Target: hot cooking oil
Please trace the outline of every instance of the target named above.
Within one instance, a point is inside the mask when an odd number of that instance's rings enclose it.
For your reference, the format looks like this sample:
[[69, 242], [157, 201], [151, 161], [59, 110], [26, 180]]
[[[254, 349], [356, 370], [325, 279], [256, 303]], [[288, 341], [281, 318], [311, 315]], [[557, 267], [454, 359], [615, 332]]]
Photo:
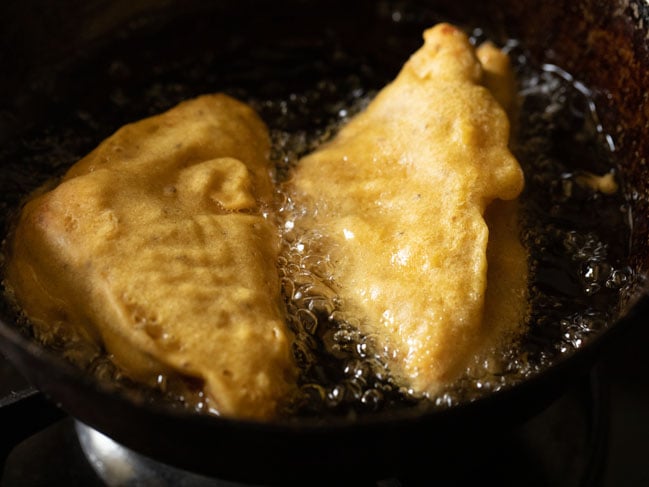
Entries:
[[[292, 224], [299, 210], [281, 190], [276, 195], [276, 215], [283, 246], [278, 263], [287, 315], [286, 325], [296, 336], [291, 349], [300, 368], [299, 393], [288, 401], [284, 414], [292, 416], [334, 416], [351, 417], [401, 408], [446, 408], [520, 382], [581, 347], [617, 317], [621, 292], [635, 280], [627, 261], [631, 211], [614, 165], [615, 145], [600, 123], [589, 88], [559, 66], [531, 63], [523, 43], [512, 40], [499, 43], [510, 54], [518, 78], [518, 117], [513, 122], [512, 150], [524, 169], [527, 184], [521, 199], [524, 211], [522, 238], [529, 252], [531, 312], [523, 340], [501, 358], [504, 366], [487, 363], [468, 371], [464, 378], [436, 397], [423, 399], [396, 384], [385, 365], [385, 350], [377, 350], [373, 337], [360, 334], [353, 317], [343, 315], [332, 281], [332, 263], [318, 245], [319, 235], [297, 235]], [[112, 42], [61, 69], [57, 78], [69, 95], [52, 98], [46, 121], [37, 121], [0, 148], [4, 179], [0, 183], [3, 236], [7, 235], [23, 198], [39, 185], [56, 177], [121, 125], [168, 108], [182, 100], [207, 92], [223, 91], [253, 105], [270, 128], [278, 186], [301, 157], [328, 140], [385, 85], [420, 42], [422, 20], [400, 12], [378, 12], [386, 32], [395, 28], [386, 49], [369, 56], [333, 28], [318, 39], [293, 37], [291, 29], [277, 42], [257, 31], [258, 38], [224, 30], [216, 32], [199, 18], [147, 31], [146, 22], [127, 27]], [[145, 395], [150, 400], [170, 400], [173, 405], [211, 411], [196, 381], [160, 376], [155, 387], [145, 391], [118, 372], [103, 351], [74, 340], [63, 341], [55, 333], [40, 337], [46, 344], [103, 380], [118, 382], [127, 394]], [[6, 322], [20, 320], [29, 334], [29, 326], [4, 299], [1, 313]], [[185, 38], [187, 50], [168, 45], [165, 39]], [[476, 43], [485, 39], [483, 31], [476, 28], [473, 39]]]

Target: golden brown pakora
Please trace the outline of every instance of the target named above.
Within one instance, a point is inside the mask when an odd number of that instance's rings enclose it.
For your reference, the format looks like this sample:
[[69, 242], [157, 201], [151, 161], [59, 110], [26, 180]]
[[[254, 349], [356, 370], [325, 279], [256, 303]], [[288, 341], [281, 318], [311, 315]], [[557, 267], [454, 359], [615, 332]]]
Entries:
[[[330, 255], [334, 268], [334, 280], [346, 315], [359, 319], [361, 331], [374, 337], [379, 349], [384, 351], [391, 372], [414, 391], [432, 395], [464, 373], [484, 352], [521, 325], [525, 310], [526, 256], [519, 239], [515, 207], [497, 207], [488, 214], [496, 223], [488, 257], [489, 230], [484, 213], [495, 200], [513, 200], [521, 193], [524, 183], [521, 167], [508, 149], [510, 126], [503, 104], [511, 103], [507, 57], [500, 50], [483, 48], [484, 67], [464, 32], [448, 24], [440, 24], [424, 32], [425, 45], [410, 58], [392, 83], [381, 90], [365, 111], [353, 118], [332, 141], [300, 160], [287, 187], [294, 199], [306, 208], [295, 224], [302, 231], [323, 235], [320, 244]], [[502, 277], [512, 269], [520, 273], [513, 278]]]
[[267, 128], [250, 107], [224, 95], [210, 95], [187, 101], [160, 115], [124, 126], [71, 168], [56, 188], [32, 199], [24, 207], [14, 237], [6, 280], [29, 319], [40, 329], [55, 328], [71, 336], [75, 333], [104, 347], [123, 371], [134, 379], [154, 384], [160, 374], [185, 377], [204, 383], [209, 407], [219, 415], [258, 419], [274, 416], [279, 402], [294, 386], [297, 372], [291, 356], [276, 265], [280, 241], [273, 221], [263, 216], [270, 213], [273, 192]]

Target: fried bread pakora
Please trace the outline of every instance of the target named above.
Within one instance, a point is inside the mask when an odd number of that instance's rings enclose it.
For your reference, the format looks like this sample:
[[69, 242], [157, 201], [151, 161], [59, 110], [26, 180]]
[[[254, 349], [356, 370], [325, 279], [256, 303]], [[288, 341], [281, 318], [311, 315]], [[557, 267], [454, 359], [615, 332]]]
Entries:
[[[379, 350], [384, 350], [389, 369], [404, 385], [429, 396], [459, 377], [505, 335], [513, 335], [522, 322], [526, 305], [526, 254], [519, 241], [516, 207], [499, 207], [489, 211], [489, 218], [495, 222], [492, 243], [484, 213], [493, 201], [517, 199], [525, 184], [521, 167], [508, 149], [510, 125], [504, 106], [511, 102], [507, 56], [486, 47], [482, 53], [489, 66], [483, 66], [466, 35], [450, 24], [440, 24], [424, 32], [425, 45], [408, 60], [394, 81], [382, 90], [364, 111], [351, 120], [331, 141], [299, 161], [287, 186], [293, 200], [305, 207], [295, 224], [300, 231], [321, 235], [319, 245], [330, 255], [335, 283], [345, 314], [359, 321], [361, 332], [372, 336]], [[521, 270], [523, 279], [513, 278], [500, 282], [505, 272]]]
[[[528, 298], [528, 265], [527, 252], [522, 242], [521, 229], [520, 203], [518, 199], [506, 200], [495, 199], [487, 208], [484, 216], [489, 232], [487, 251], [488, 270], [483, 323], [482, 349], [484, 353], [476, 355], [476, 362], [488, 358], [488, 351], [495, 349], [507, 349], [522, 332], [529, 313]], [[516, 81], [511, 68], [509, 57], [490, 42], [485, 42], [476, 49], [476, 54], [484, 70], [483, 83], [509, 115], [510, 120], [516, 119]]]
[[[298, 372], [291, 356], [276, 264], [279, 249], [278, 232], [271, 218], [273, 185], [270, 173], [268, 132], [261, 119], [248, 107], [224, 95], [210, 95], [187, 101], [163, 114], [125, 126], [71, 168], [56, 187], [27, 201], [14, 235], [5, 283], [37, 329], [72, 341], [80, 337], [106, 349], [127, 376], [152, 385], [162, 376], [187, 378], [202, 384], [213, 413], [240, 418], [267, 419], [275, 416], [278, 405], [296, 387]], [[523, 172], [508, 148], [510, 125], [506, 114], [514, 111], [514, 82], [507, 56], [490, 43], [475, 49], [462, 31], [445, 23], [425, 31], [425, 45], [409, 59], [394, 82], [381, 91], [364, 112], [352, 119], [333, 140], [300, 161], [285, 189], [304, 210], [295, 228], [320, 235], [321, 250], [331, 258], [342, 309], [384, 352], [391, 371], [408, 388], [430, 396], [491, 357], [491, 351], [510, 342], [520, 331], [526, 315], [527, 255], [519, 237], [517, 198], [523, 187]]]
[[273, 189], [269, 159], [269, 137], [265, 125], [248, 106], [219, 93], [187, 101], [162, 114], [124, 126], [71, 168], [57, 187], [26, 202], [16, 230], [5, 280], [36, 329], [57, 328], [62, 334], [82, 336], [105, 348], [127, 376], [153, 385], [160, 374], [190, 378], [204, 384], [209, 406], [216, 414], [241, 418], [264, 419], [274, 416], [279, 402], [294, 386], [297, 372], [291, 356], [276, 265], [279, 241], [275, 223], [262, 215], [270, 212]]

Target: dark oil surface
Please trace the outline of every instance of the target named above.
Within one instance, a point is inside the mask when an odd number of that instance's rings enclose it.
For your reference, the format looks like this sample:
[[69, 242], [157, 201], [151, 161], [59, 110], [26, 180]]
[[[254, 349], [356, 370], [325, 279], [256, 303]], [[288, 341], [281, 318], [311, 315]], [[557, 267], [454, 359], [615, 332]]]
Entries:
[[[7, 235], [24, 196], [43, 183], [60, 174], [123, 124], [163, 111], [183, 100], [204, 93], [223, 91], [253, 105], [270, 128], [279, 183], [296, 160], [330, 138], [352, 115], [362, 109], [420, 45], [422, 30], [443, 19], [430, 14], [414, 17], [386, 2], [379, 2], [371, 20], [384, 41], [373, 43], [354, 37], [345, 21], [313, 32], [307, 26], [275, 25], [254, 24], [246, 31], [222, 24], [214, 30], [212, 18], [180, 17], [171, 23], [143, 22], [127, 25], [103, 46], [85, 54], [53, 74], [52, 95], [43, 109], [45, 116], [0, 147], [2, 234]], [[514, 384], [543, 370], [561, 357], [581, 347], [617, 317], [621, 290], [634, 279], [626, 263], [630, 230], [623, 188], [609, 195], [583, 183], [583, 175], [615, 173], [613, 162], [614, 145], [600, 126], [587, 88], [557, 66], [529, 64], [524, 45], [512, 40], [494, 39], [510, 53], [519, 81], [520, 118], [514, 121], [512, 148], [526, 173], [526, 188], [521, 200], [525, 211], [523, 239], [530, 252], [530, 289], [532, 314], [520, 348], [506, 352], [506, 369], [469, 376], [436, 398], [424, 402], [424, 407], [448, 407]], [[292, 349], [302, 371], [300, 395], [291, 402], [286, 414], [301, 416], [350, 416], [399, 408], [422, 407], [420, 400], [394, 383], [368, 340], [349, 323], [337, 319], [336, 296], [326, 282], [329, 270], [325, 259], [295, 251], [297, 243], [288, 232], [279, 265], [288, 312], [287, 326], [297, 335]], [[50, 336], [49, 345], [82, 363], [102, 379], [120, 380], [129, 394], [140, 391], [114, 370], [105, 356], [73, 349]], [[2, 304], [2, 316], [5, 322], [17, 321], [15, 310], [6, 302]], [[279, 217], [289, 219], [290, 209], [278, 194]], [[477, 44], [486, 38], [481, 29], [469, 30]], [[168, 378], [160, 377], [160, 391], [174, 390]], [[206, 407], [199, 397], [188, 402], [199, 410]]]

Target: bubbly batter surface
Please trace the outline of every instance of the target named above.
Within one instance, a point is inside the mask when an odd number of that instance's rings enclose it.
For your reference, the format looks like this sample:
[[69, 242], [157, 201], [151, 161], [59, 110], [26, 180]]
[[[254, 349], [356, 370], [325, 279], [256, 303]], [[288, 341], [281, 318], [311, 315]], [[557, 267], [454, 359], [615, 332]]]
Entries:
[[[404, 66], [396, 79], [379, 93], [366, 110], [344, 127], [334, 140], [300, 161], [288, 186], [295, 200], [305, 205], [306, 210], [297, 227], [322, 235], [321, 244], [332, 256], [336, 286], [348, 315], [359, 318], [362, 331], [373, 336], [386, 353], [391, 371], [417, 392], [432, 393], [462, 374], [487, 349], [521, 325], [525, 306], [525, 254], [519, 242], [515, 207], [500, 204], [489, 209], [489, 220], [494, 223], [492, 237], [484, 213], [495, 200], [513, 200], [521, 193], [524, 184], [522, 170], [508, 148], [510, 125], [503, 105], [509, 104], [514, 89], [507, 59], [504, 53], [488, 45], [481, 49], [484, 66], [464, 33], [449, 24], [440, 24], [424, 32], [425, 44]], [[507, 277], [513, 270], [519, 275]]]
[[106, 348], [117, 364], [131, 377], [154, 385], [159, 374], [176, 374], [203, 383], [212, 410], [219, 414], [248, 418], [267, 418], [275, 415], [278, 403], [294, 386], [296, 371], [290, 352], [290, 338], [285, 326], [276, 263], [279, 244], [274, 224], [261, 214], [269, 211], [273, 190], [268, 159], [269, 143], [266, 127], [249, 107], [224, 95], [209, 95], [185, 102], [165, 113], [123, 127], [70, 169], [56, 188], [26, 203], [16, 233], [6, 279], [30, 320], [39, 328], [56, 327], [63, 335], [79, 334]]

